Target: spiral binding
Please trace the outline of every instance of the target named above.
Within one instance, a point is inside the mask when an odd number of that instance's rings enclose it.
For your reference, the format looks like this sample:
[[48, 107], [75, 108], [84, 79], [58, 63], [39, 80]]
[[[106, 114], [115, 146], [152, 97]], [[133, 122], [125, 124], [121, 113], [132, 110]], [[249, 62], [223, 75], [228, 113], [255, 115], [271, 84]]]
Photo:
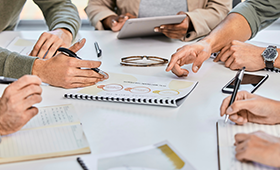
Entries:
[[79, 163], [83, 170], [89, 170], [83, 161], [79, 156], [77, 159], [78, 164]]
[[173, 99], [155, 98], [157, 99], [149, 98], [131, 98], [113, 97], [95, 96], [83, 94], [77, 94], [68, 93], [64, 94], [64, 97], [68, 99], [77, 99], [99, 101], [107, 101], [112, 102], [129, 103], [143, 104], [156, 105], [164, 105], [162, 106], [170, 105], [174, 106], [176, 105], [176, 101]]
[[280, 73], [280, 69], [276, 68], [272, 69], [274, 70], [265, 68], [264, 70], [267, 71], [271, 72]]

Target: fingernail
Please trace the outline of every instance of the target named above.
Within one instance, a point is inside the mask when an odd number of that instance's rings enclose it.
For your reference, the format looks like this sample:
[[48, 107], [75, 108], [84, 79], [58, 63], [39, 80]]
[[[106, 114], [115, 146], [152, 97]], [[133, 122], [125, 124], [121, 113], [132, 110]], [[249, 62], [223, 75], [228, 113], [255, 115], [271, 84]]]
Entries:
[[158, 28], [154, 28], [154, 32], [159, 32]]
[[164, 29], [164, 26], [160, 26], [160, 29]]
[[231, 113], [233, 110], [231, 106], [227, 108], [226, 113]]
[[126, 16], [123, 18], [127, 19], [130, 17]]
[[185, 72], [184, 71], [183, 76], [187, 76], [188, 74], [189, 73]]
[[198, 70], [198, 66], [195, 66], [194, 68], [194, 72], [197, 72]]

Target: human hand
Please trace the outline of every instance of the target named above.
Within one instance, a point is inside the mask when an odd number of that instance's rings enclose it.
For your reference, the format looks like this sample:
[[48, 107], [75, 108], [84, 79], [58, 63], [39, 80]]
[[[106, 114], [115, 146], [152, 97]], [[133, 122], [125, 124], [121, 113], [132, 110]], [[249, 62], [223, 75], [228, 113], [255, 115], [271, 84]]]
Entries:
[[246, 91], [241, 91], [237, 93], [235, 101], [232, 105], [228, 107], [230, 100], [231, 96], [228, 97], [224, 99], [220, 108], [220, 115], [222, 116], [226, 114], [229, 115], [229, 119], [237, 124], [242, 125], [248, 122], [250, 122], [262, 124], [275, 124], [280, 123], [280, 102], [266, 98], [253, 94], [250, 93]]
[[274, 167], [280, 167], [280, 138], [273, 136], [261, 131], [257, 131], [249, 134], [243, 134], [245, 133], [235, 135], [236, 157], [239, 161], [252, 161], [260, 163], [266, 165]]
[[41, 96], [42, 90], [40, 86], [41, 80], [37, 76], [25, 75], [13, 83], [8, 86], [4, 91], [3, 95], [0, 99], [0, 135], [6, 135], [15, 132], [19, 130], [33, 117], [38, 113], [38, 108], [31, 106], [37, 103], [40, 103], [42, 99]]
[[46, 32], [44, 32], [40, 37], [34, 46], [30, 54], [30, 56], [36, 56], [40, 58], [48, 59], [52, 57], [55, 53], [58, 48], [61, 47], [66, 47], [68, 48], [71, 44], [72, 39], [72, 35], [71, 32], [65, 29], [57, 29], [52, 31]]
[[233, 70], [241, 69], [242, 67], [246, 67], [247, 72], [248, 71], [256, 71], [265, 68], [265, 63], [263, 58], [261, 55], [265, 48], [261, 47], [260, 47], [246, 43], [239, 41], [235, 40], [223, 48], [219, 54], [214, 60], [216, 62], [220, 61], [225, 62], [225, 66]]
[[192, 68], [193, 72], [197, 72], [201, 66], [203, 62], [211, 56], [211, 48], [209, 44], [204, 41], [200, 41], [190, 45], [186, 45], [178, 49], [176, 53], [173, 54], [169, 63], [166, 69], [167, 72], [171, 70], [175, 74], [180, 77], [189, 75], [189, 71], [186, 69], [181, 68], [182, 65], [193, 63]]
[[135, 18], [137, 17], [129, 13], [126, 13], [126, 14], [118, 16], [113, 15], [108, 17], [103, 20], [103, 24], [105, 28], [111, 29], [112, 31], [116, 32], [120, 31], [126, 21], [131, 18]]
[[[51, 85], [66, 88], [72, 88], [83, 87], [93, 85], [98, 82], [104, 79], [103, 75], [99, 74], [89, 68], [96, 68], [100, 66], [101, 62], [97, 61], [85, 60], [80, 60], [66, 55], [62, 53], [60, 53], [50, 59], [46, 60], [36, 59], [33, 66], [32, 74], [41, 77], [42, 81]], [[76, 52], [81, 49], [84, 45], [86, 40], [82, 38], [82, 40], [76, 43], [68, 49], [72, 50], [70, 51]], [[80, 69], [82, 68], [88, 68], [86, 69]]]
[[182, 11], [181, 11], [176, 15], [186, 15], [186, 18], [179, 24], [174, 24], [162, 25], [159, 27], [155, 27], [154, 30], [156, 32], [160, 32], [164, 34], [168, 37], [174, 39], [181, 39], [185, 37], [187, 33], [188, 27], [189, 29], [190, 19], [186, 13]]

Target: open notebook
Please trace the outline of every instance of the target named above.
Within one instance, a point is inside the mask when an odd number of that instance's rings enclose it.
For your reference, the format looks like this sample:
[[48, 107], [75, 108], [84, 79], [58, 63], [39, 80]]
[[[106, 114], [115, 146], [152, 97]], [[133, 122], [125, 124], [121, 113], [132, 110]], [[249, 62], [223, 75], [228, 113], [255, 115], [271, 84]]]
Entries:
[[225, 124], [223, 120], [219, 120], [217, 123], [217, 129], [218, 145], [219, 165], [219, 169], [222, 170], [272, 170], [276, 170], [280, 169], [280, 168], [274, 168], [252, 162], [250, 163], [245, 163], [238, 161], [235, 157], [235, 145], [234, 147], [235, 140], [234, 138], [235, 134], [240, 133], [249, 133], [261, 130], [269, 134], [280, 137], [280, 125], [263, 125], [251, 123], [248, 123], [242, 126], [236, 125], [232, 122]]
[[100, 82], [96, 85], [83, 88], [75, 91], [70, 91], [73, 93], [67, 93], [63, 96], [66, 98], [72, 98], [88, 100], [96, 100], [114, 102], [130, 103], [143, 104], [165, 106], [169, 106], [176, 107], [180, 105], [185, 97], [189, 95], [196, 86], [198, 82], [181, 79], [162, 78], [158, 77], [150, 76], [134, 75], [113, 73], [109, 73], [109, 79], [102, 82]]
[[62, 105], [58, 106], [45, 107], [39, 108], [39, 113], [34, 117], [19, 131], [15, 133], [8, 135], [2, 136], [2, 141], [0, 145], [0, 164], [7, 163], [31, 160], [64, 156], [71, 155], [79, 154], [90, 153], [89, 145], [83, 132], [82, 127], [78, 119], [78, 117], [72, 105]]

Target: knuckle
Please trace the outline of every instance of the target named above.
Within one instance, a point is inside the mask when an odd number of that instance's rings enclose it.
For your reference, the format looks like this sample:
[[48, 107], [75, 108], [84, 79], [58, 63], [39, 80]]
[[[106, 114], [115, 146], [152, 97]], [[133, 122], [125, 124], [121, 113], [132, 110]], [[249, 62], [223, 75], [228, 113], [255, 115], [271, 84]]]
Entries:
[[39, 51], [40, 49], [40, 45], [38, 44], [37, 43], [34, 47], [35, 52], [36, 51]]

